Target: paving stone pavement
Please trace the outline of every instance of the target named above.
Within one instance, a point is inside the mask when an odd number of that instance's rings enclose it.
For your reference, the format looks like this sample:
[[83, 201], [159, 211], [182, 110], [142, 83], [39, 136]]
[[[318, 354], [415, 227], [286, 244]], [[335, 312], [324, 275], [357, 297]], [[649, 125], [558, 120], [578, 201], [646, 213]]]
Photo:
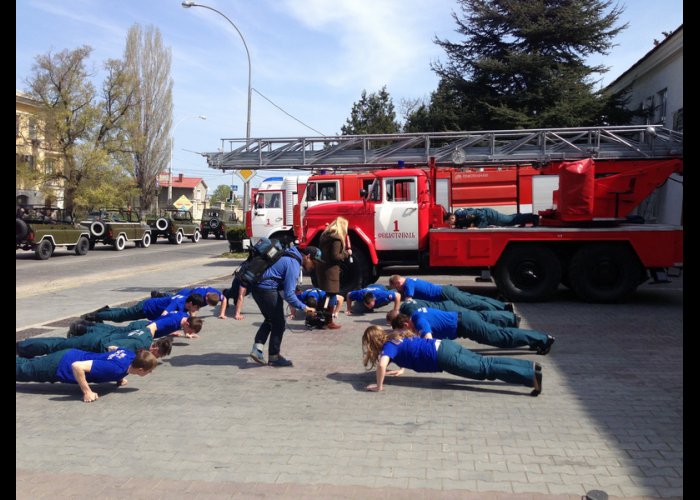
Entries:
[[[98, 402], [83, 404], [77, 385], [16, 383], [16, 495], [17, 499], [96, 498], [398, 498], [493, 499], [580, 498], [592, 490], [602, 490], [613, 498], [683, 498], [683, 302], [682, 279], [667, 285], [643, 285], [629, 303], [608, 305], [580, 303], [563, 290], [554, 302], [515, 305], [523, 326], [556, 335], [551, 353], [544, 357], [525, 350], [503, 350], [459, 340], [475, 352], [536, 360], [543, 365], [543, 394], [530, 398], [530, 389], [494, 381], [475, 381], [444, 374], [407, 373], [387, 381], [385, 392], [371, 394], [363, 389], [375, 376], [363, 368], [360, 336], [368, 324], [383, 324], [386, 307], [373, 314], [340, 317], [342, 329], [334, 331], [307, 330], [300, 319], [289, 322], [281, 352], [295, 362], [292, 368], [261, 367], [247, 357], [261, 316], [251, 296], [246, 299], [243, 321], [217, 319], [210, 307], [201, 313], [206, 321], [199, 340], [176, 339], [172, 352], [148, 378], [130, 377], [126, 387], [97, 383]], [[430, 277], [431, 281], [458, 284], [468, 291], [494, 295], [492, 284], [475, 283], [473, 277]], [[208, 283], [222, 288], [230, 283], [227, 277]], [[65, 334], [65, 326], [53, 326], [50, 334]]]

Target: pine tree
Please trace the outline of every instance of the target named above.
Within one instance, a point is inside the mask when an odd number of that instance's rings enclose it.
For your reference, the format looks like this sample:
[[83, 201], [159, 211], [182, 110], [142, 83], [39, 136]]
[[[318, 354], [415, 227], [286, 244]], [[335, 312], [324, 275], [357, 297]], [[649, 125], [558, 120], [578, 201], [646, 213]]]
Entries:
[[396, 119], [396, 112], [391, 98], [385, 86], [377, 93], [373, 93], [368, 96], [366, 90], [363, 91], [359, 102], [354, 103], [351, 112], [351, 116], [347, 120], [345, 125], [341, 127], [341, 134], [346, 135], [379, 134], [385, 134], [396, 133], [400, 131], [400, 126]]
[[596, 77], [609, 69], [604, 66], [589, 66], [585, 60], [592, 54], [609, 54], [615, 36], [628, 25], [617, 25], [622, 9], [609, 0], [458, 0], [462, 15], [452, 14], [464, 41], [453, 42], [436, 38], [435, 42], [446, 51], [448, 63], [434, 63], [432, 68], [441, 78], [438, 89], [432, 94], [430, 106], [416, 111], [407, 121], [407, 128], [414, 130], [474, 130], [585, 126], [611, 123], [613, 119], [626, 121], [628, 116], [620, 110], [625, 96], [607, 97], [595, 89]]

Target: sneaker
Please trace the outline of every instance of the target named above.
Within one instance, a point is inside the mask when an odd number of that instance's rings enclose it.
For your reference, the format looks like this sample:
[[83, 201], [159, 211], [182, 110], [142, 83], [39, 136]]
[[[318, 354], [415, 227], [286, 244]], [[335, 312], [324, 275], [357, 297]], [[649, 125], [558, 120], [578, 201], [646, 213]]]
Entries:
[[547, 335], [547, 339], [543, 346], [537, 348], [537, 354], [540, 355], [545, 355], [549, 353], [553, 344], [555, 341], [555, 337], [551, 336], [552, 335]]
[[250, 358], [252, 359], [256, 362], [262, 365], [265, 365], [266, 363], [263, 352], [257, 348], [253, 347], [250, 354]]
[[274, 356], [270, 356], [270, 360], [268, 363], [269, 366], [278, 367], [292, 367], [293, 365], [292, 361], [287, 359], [280, 355], [276, 355]]

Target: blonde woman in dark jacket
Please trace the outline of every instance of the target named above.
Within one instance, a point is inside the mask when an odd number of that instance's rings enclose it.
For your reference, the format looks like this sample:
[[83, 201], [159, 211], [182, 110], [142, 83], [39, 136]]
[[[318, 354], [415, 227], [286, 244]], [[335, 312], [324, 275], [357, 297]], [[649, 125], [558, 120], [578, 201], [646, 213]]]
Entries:
[[340, 264], [351, 255], [351, 250], [346, 247], [348, 228], [348, 220], [342, 217], [338, 217], [332, 221], [321, 235], [319, 242], [319, 247], [322, 253], [323, 263], [317, 263], [316, 272], [319, 288], [326, 292], [327, 302], [324, 308], [319, 304], [320, 309], [325, 309], [326, 322], [325, 329], [337, 329], [342, 327], [334, 321], [333, 310], [337, 301], [336, 295], [340, 293]]

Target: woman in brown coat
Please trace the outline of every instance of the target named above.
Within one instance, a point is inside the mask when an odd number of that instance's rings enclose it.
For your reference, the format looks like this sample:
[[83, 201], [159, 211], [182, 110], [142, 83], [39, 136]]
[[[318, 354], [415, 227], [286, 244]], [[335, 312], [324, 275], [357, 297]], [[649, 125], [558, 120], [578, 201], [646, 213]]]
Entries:
[[328, 299], [326, 310], [326, 329], [337, 329], [341, 326], [334, 322], [332, 313], [337, 301], [336, 295], [340, 293], [340, 265], [351, 254], [351, 250], [346, 248], [348, 225], [348, 220], [342, 217], [338, 217], [332, 221], [321, 235], [319, 245], [324, 263], [317, 263], [316, 272], [319, 288], [326, 292]]

